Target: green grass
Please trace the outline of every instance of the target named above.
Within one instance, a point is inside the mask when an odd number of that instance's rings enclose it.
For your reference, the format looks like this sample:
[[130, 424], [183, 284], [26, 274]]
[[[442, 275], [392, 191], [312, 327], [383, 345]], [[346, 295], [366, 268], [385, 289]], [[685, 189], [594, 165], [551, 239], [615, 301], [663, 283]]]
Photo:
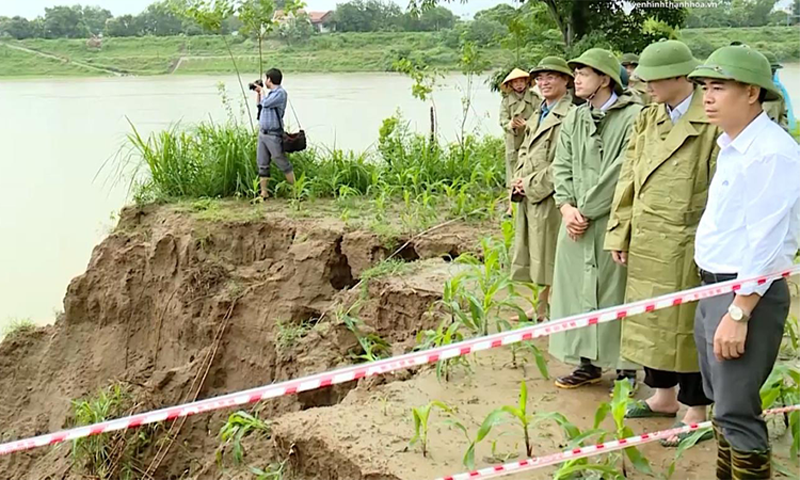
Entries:
[[[406, 57], [446, 70], [457, 70], [459, 55], [457, 49], [444, 46], [441, 33], [431, 32], [377, 32], [373, 33], [340, 33], [315, 36], [300, 44], [288, 45], [278, 40], [267, 40], [264, 44], [264, 63], [270, 65], [278, 65], [284, 70], [298, 72], [335, 72], [390, 71], [394, 61]], [[88, 48], [83, 39], [29, 39], [12, 43], [37, 51], [49, 53], [63, 58], [134, 75], [156, 75], [170, 73], [181, 57], [187, 57], [174, 74], [213, 74], [234, 72], [224, 40], [219, 36], [176, 37], [155, 37], [105, 38], [101, 49]], [[258, 72], [258, 46], [254, 40], [229, 37], [231, 48], [243, 72]], [[28, 57], [31, 64], [16, 69], [15, 76], [42, 74], [36, 65], [47, 60], [35, 55], [17, 52]], [[509, 59], [511, 54], [498, 48], [491, 48], [485, 52], [491, 66], [500, 66]], [[68, 68], [51, 73], [67, 76], [103, 74], [64, 63]], [[6, 62], [0, 59], [0, 76], [7, 76]], [[57, 67], [61, 62], [50, 60]]]
[[[73, 60], [134, 75], [157, 75], [170, 73], [181, 57], [188, 57], [174, 73], [181, 74], [220, 74], [234, 72], [223, 37], [219, 36], [175, 36], [171, 37], [147, 37], [105, 38], [101, 49], [88, 48], [84, 39], [30, 39], [13, 43], [64, 58], [66, 63], [21, 52], [5, 53], [0, 48], [0, 77], [18, 76], [97, 76], [103, 73], [76, 66], [68, 62]], [[278, 65], [285, 70], [296, 72], [362, 72], [389, 71], [395, 59], [406, 58], [446, 70], [458, 70], [459, 51], [445, 41], [446, 32], [377, 32], [363, 33], [352, 32], [317, 35], [299, 44], [289, 45], [273, 38], [264, 42], [264, 62], [268, 65]], [[771, 51], [782, 61], [800, 61], [800, 27], [756, 27], [748, 28], [682, 29], [679, 34], [699, 58], [705, 58], [715, 49], [738, 39], [758, 49]], [[258, 48], [255, 41], [238, 37], [228, 37], [231, 48], [243, 72], [258, 72]], [[512, 52], [493, 46], [484, 46], [484, 55], [490, 69], [507, 65], [513, 58]]]
[[[133, 431], [119, 431], [108, 434], [103, 434], [75, 440], [72, 449], [72, 460], [74, 465], [85, 477], [100, 480], [134, 480], [143, 469], [142, 460], [142, 452], [153, 444], [158, 425], [149, 425]], [[72, 401], [74, 426], [85, 426], [123, 416], [142, 406], [136, 404], [127, 385], [116, 383], [97, 392], [93, 397]]]
[[8, 48], [0, 44], [0, 77], [42, 77], [63, 76], [78, 77], [97, 76], [101, 75], [96, 71], [54, 59], [37, 56], [29, 53]]
[[396, 259], [389, 259], [383, 261], [372, 267], [363, 271], [360, 276], [360, 278], [365, 284], [374, 279], [389, 276], [399, 276], [404, 275], [414, 270], [417, 265], [413, 263], [406, 262]]
[[2, 328], [2, 335], [5, 337], [9, 337], [18, 334], [28, 333], [35, 330], [36, 326], [30, 318], [13, 318]]

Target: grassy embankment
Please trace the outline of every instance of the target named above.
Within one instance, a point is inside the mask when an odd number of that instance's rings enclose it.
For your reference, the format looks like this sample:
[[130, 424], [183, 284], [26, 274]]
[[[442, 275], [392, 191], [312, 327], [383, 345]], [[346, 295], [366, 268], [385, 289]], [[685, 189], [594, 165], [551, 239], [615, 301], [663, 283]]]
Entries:
[[[278, 65], [284, 70], [298, 72], [365, 72], [388, 71], [395, 60], [409, 56], [445, 70], [457, 70], [458, 51], [443, 45], [438, 33], [348, 33], [315, 36], [302, 45], [290, 46], [278, 41], [266, 41], [264, 45], [264, 63], [270, 65]], [[12, 44], [68, 59], [136, 75], [232, 73], [233, 68], [222, 38], [218, 36], [185, 37], [106, 38], [101, 50], [87, 48], [84, 40], [51, 40], [35, 39], [17, 42]], [[245, 40], [231, 45], [241, 71], [258, 72], [258, 51], [256, 42]], [[0, 47], [0, 76], [40, 75], [40, 70], [6, 69], [3, 53], [10, 49]], [[503, 64], [512, 53], [497, 48], [485, 52], [494, 67]], [[65, 71], [51, 74], [68, 76], [74, 73]], [[30, 54], [33, 63], [41, 57]]]
[[[218, 36], [183, 37], [106, 38], [101, 49], [89, 49], [84, 40], [55, 39], [51, 40], [36, 39], [4, 42], [60, 57], [62, 61], [0, 46], [0, 77], [103, 75], [98, 71], [75, 65], [73, 61], [134, 75], [231, 73], [233, 70], [222, 38]], [[265, 63], [296, 72], [365, 72], [388, 71], [395, 60], [408, 56], [444, 70], [456, 70], [459, 56], [457, 49], [446, 45], [444, 32], [380, 32], [328, 34], [316, 36], [301, 44], [289, 46], [282, 42], [270, 40], [265, 43]], [[682, 30], [680, 35], [700, 59], [717, 48], [738, 39], [759, 49], [771, 50], [783, 62], [800, 62], [800, 27], [759, 27], [758, 28], [698, 29]], [[232, 49], [243, 71], [258, 71], [258, 49], [254, 41], [232, 39]], [[504, 65], [513, 57], [510, 51], [494, 46], [485, 48], [484, 53], [492, 68]]]

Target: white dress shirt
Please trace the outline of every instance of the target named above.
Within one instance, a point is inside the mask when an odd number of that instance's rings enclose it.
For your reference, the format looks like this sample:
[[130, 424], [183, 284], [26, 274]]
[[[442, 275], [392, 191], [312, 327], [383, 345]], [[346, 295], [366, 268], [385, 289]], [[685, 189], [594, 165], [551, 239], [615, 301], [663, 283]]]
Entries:
[[665, 105], [668, 114], [673, 124], [677, 123], [680, 119], [689, 109], [694, 91], [688, 97], [673, 109], [668, 106], [670, 105]]
[[[725, 133], [716, 140], [720, 148], [715, 174], [710, 184], [707, 206], [698, 227], [695, 244], [695, 262], [702, 270], [719, 274], [730, 273], [745, 278], [771, 273], [791, 266], [798, 250], [798, 237], [800, 233], [800, 148], [794, 139], [762, 112], [733, 140]], [[763, 296], [770, 286], [769, 282], [763, 285], [742, 287], [739, 293], [745, 295], [756, 293]]]
[[602, 105], [600, 109], [601, 111], [605, 111], [613, 105], [618, 99], [618, 97], [616, 93], [612, 91], [611, 94], [610, 98]]

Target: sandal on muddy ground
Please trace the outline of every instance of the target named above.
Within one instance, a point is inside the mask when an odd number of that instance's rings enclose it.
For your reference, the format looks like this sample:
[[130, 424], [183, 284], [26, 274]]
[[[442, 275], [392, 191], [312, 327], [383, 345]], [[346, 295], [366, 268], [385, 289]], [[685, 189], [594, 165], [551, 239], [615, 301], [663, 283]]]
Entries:
[[675, 418], [678, 413], [673, 413], [659, 412], [652, 410], [645, 400], [638, 400], [628, 405], [625, 415], [625, 418]]
[[596, 367], [590, 366], [581, 366], [570, 374], [565, 376], [559, 377], [555, 380], [555, 385], [560, 388], [567, 389], [574, 389], [579, 387], [598, 383], [602, 380], [602, 370]]
[[[677, 448], [681, 442], [695, 433], [696, 432], [690, 431], [691, 432], [686, 432], [676, 435], [677, 441], [670, 441], [667, 439], [661, 439], [660, 443], [663, 447], [672, 448]], [[696, 443], [697, 444], [710, 440], [714, 438], [712, 429], [709, 429], [703, 433]], [[670, 427], [671, 429], [684, 427], [687, 426], [684, 422], [678, 421]]]

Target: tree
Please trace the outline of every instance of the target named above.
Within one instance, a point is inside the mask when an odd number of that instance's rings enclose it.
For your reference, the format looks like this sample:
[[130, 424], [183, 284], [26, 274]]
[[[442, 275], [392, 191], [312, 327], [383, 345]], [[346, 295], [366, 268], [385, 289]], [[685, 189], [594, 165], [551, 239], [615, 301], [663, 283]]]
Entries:
[[128, 14], [110, 19], [107, 22], [104, 31], [104, 35], [112, 37], [130, 37], [142, 35], [142, 29], [138, 17]]
[[[644, 21], [651, 17], [675, 28], [683, 25], [686, 15], [685, 8], [645, 8], [639, 5], [649, 0], [528, 0], [528, 2], [540, 2], [547, 6], [550, 16], [561, 33], [564, 43], [568, 49], [576, 42], [594, 31], [602, 32], [615, 47], [621, 50], [638, 51], [659, 38], [642, 31]], [[410, 0], [409, 8], [413, 10], [431, 8], [443, 0]]]
[[457, 19], [455, 15], [448, 9], [444, 7], [439, 6], [425, 10], [418, 14], [412, 12], [408, 12], [402, 15], [402, 27], [404, 31], [436, 31], [453, 28]]
[[474, 20], [484, 19], [496, 21], [502, 24], [507, 25], [513, 19], [519, 15], [519, 11], [512, 6], [504, 3], [501, 3], [494, 7], [477, 12], [474, 16]]
[[353, 0], [349, 2], [337, 5], [334, 18], [338, 32], [365, 32], [385, 30], [399, 26], [403, 13], [398, 5], [391, 2], [385, 3], [378, 0]]
[[255, 35], [258, 43], [259, 55], [259, 66], [260, 78], [264, 76], [262, 46], [264, 36], [274, 28], [275, 24], [273, 19], [276, 6], [272, 0], [245, 0], [239, 7], [238, 16], [242, 23], [242, 27], [239, 31], [246, 35]]
[[46, 38], [80, 38], [88, 36], [88, 30], [83, 22], [83, 12], [81, 7], [76, 5], [74, 7], [60, 6], [45, 8], [44, 25], [44, 34]]
[[177, 15], [172, 6], [166, 1], [151, 4], [138, 16], [137, 20], [143, 34], [147, 35], [162, 36], [168, 36], [177, 35], [183, 32], [184, 28], [184, 20]]
[[10, 18], [3, 17], [5, 18], [0, 19], [0, 36], [6, 34], [18, 40], [34, 37], [36, 33], [33, 24], [25, 18], [18, 16]]
[[311, 23], [310, 19], [307, 14], [303, 13], [291, 16], [288, 20], [282, 23], [279, 28], [279, 35], [290, 46], [297, 43], [302, 42], [308, 39], [316, 33], [316, 31]]
[[97, 35], [103, 33], [107, 21], [113, 17], [113, 16], [109, 10], [98, 7], [84, 6], [81, 14], [83, 27], [87, 30], [89, 34]]
[[769, 19], [769, 14], [774, 8], [776, 0], [733, 0], [731, 3], [731, 17], [735, 26], [740, 27], [751, 27], [768, 25]]

